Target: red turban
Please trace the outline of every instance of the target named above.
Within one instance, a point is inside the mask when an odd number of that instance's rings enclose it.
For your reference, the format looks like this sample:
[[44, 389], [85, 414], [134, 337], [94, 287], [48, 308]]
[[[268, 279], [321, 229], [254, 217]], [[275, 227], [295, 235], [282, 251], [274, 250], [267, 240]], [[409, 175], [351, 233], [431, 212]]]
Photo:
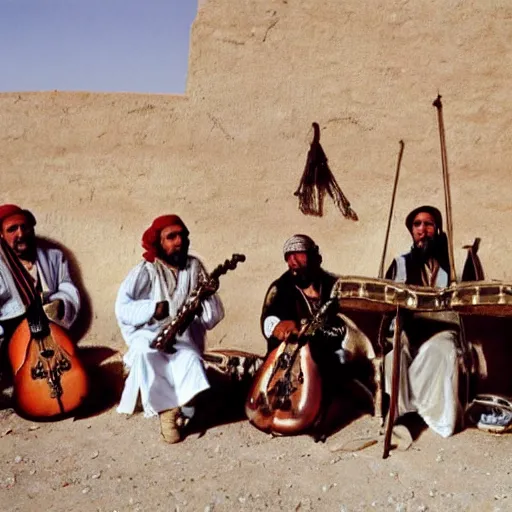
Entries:
[[33, 228], [36, 224], [36, 220], [33, 214], [29, 210], [25, 210], [16, 205], [12, 204], [5, 204], [0, 206], [0, 227], [5, 219], [9, 217], [17, 214], [21, 214], [26, 216], [28, 220], [32, 225]]
[[153, 262], [157, 254], [160, 243], [160, 234], [163, 229], [169, 226], [178, 225], [182, 227], [188, 236], [189, 232], [185, 225], [179, 216], [172, 214], [170, 215], [165, 215], [155, 218], [152, 224], [144, 233], [142, 237], [142, 246], [145, 250], [142, 257], [149, 262]]

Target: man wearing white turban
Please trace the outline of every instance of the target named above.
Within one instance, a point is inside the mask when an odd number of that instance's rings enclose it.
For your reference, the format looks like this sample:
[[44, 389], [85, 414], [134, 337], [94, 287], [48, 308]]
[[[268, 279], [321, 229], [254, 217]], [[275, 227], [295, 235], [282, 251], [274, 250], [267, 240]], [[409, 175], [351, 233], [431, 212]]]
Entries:
[[[322, 258], [317, 245], [309, 236], [302, 234], [295, 234], [284, 243], [283, 252], [288, 268], [280, 277], [271, 284], [266, 294], [261, 315], [261, 329], [267, 341], [268, 354], [283, 342], [293, 341], [294, 336], [298, 334], [301, 325], [310, 320], [329, 299], [337, 277], [321, 268]], [[333, 392], [339, 391], [341, 382], [345, 379], [353, 377], [345, 363], [357, 359], [374, 357], [374, 352], [370, 342], [355, 325], [351, 320], [337, 312], [333, 307], [325, 320], [325, 325], [309, 342], [311, 354], [321, 373], [324, 391], [324, 399], [331, 400]]]

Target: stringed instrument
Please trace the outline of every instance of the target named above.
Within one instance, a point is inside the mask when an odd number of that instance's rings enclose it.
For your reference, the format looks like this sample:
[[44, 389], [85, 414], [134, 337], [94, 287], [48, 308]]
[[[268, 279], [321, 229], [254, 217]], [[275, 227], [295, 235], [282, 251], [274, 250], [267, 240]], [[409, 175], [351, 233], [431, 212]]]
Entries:
[[45, 313], [40, 295], [35, 289], [32, 279], [10, 247], [1, 238], [0, 251], [2, 257], [11, 273], [20, 296], [26, 308], [25, 317], [18, 326], [9, 341], [8, 355], [13, 374], [13, 396], [15, 409], [20, 415], [31, 418], [50, 418], [63, 416], [78, 408], [84, 401], [89, 391], [89, 385], [87, 373], [79, 358], [74, 344], [64, 329], [49, 321]]
[[304, 323], [295, 339], [284, 341], [269, 354], [255, 376], [245, 404], [245, 412], [250, 422], [260, 430], [277, 435], [293, 435], [304, 431], [313, 425], [321, 413], [322, 399], [322, 380], [317, 366], [312, 357], [308, 341], [324, 323], [329, 310], [336, 303], [333, 298], [325, 303], [309, 322]]
[[210, 274], [200, 281], [197, 287], [191, 294], [179, 310], [174, 318], [170, 319], [162, 328], [154, 340], [151, 342], [150, 347], [155, 348], [167, 353], [172, 353], [176, 351], [174, 347], [176, 340], [176, 336], [183, 333], [188, 327], [201, 308], [201, 303], [208, 297], [219, 287], [219, 277], [236, 268], [239, 262], [244, 262], [247, 258], [242, 254], [233, 254], [231, 259], [227, 260], [222, 264], [218, 265]]

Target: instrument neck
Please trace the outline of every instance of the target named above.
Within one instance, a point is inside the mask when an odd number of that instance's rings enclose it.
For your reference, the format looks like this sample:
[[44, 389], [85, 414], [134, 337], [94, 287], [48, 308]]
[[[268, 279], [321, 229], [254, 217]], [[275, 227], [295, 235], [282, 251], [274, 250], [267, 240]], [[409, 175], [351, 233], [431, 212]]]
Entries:
[[21, 299], [26, 309], [26, 315], [32, 335], [39, 337], [46, 335], [49, 331], [49, 323], [42, 306], [42, 299], [31, 276], [16, 254], [3, 238], [0, 238], [0, 255], [4, 261], [13, 278], [14, 283]]

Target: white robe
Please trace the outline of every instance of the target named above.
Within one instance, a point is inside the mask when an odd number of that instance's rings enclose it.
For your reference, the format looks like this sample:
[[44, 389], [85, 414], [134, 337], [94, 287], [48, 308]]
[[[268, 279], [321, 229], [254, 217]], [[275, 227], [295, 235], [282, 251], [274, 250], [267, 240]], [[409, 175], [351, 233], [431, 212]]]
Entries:
[[139, 392], [145, 417], [151, 417], [162, 411], [184, 405], [200, 392], [209, 388], [201, 357], [205, 347], [205, 333], [221, 321], [224, 316], [223, 306], [217, 294], [210, 296], [202, 304], [202, 312], [200, 317], [196, 317], [183, 334], [177, 336], [176, 353], [170, 354], [149, 347], [150, 343], [158, 334], [162, 327], [168, 320], [157, 321], [153, 317], [157, 303], [165, 300], [169, 302], [170, 318], [175, 317], [177, 312], [198, 284], [199, 277], [207, 273], [197, 258], [189, 256], [185, 269], [179, 271], [176, 278], [171, 270], [158, 259], [153, 263], [143, 261], [130, 272], [119, 289], [115, 306], [115, 312], [122, 335], [129, 348], [123, 359], [130, 371], [126, 380], [120, 403], [117, 409], [119, 413], [132, 414], [135, 408]]
[[[459, 423], [462, 410], [458, 395], [459, 379], [459, 360], [457, 352], [457, 341], [458, 331], [454, 330], [441, 330], [432, 336], [419, 347], [417, 354], [413, 357], [410, 350], [409, 341], [406, 334], [402, 331], [398, 407], [398, 416], [410, 412], [417, 412], [431, 429], [443, 437], [448, 437], [454, 433]], [[391, 390], [393, 350], [385, 356], [385, 384], [387, 390]], [[397, 274], [394, 281], [406, 283], [406, 269], [404, 255], [396, 259], [397, 267]], [[434, 321], [441, 320], [456, 325], [458, 316], [447, 313], [422, 315]], [[448, 274], [440, 267], [436, 282], [436, 287], [445, 287], [448, 283]]]
[[[52, 320], [68, 330], [77, 317], [80, 307], [80, 297], [78, 289], [72, 281], [69, 271], [68, 263], [60, 249], [43, 246], [37, 246], [36, 264], [43, 290], [43, 305], [58, 299], [62, 301], [64, 308], [63, 318]], [[12, 276], [0, 251], [0, 344], [3, 338], [3, 330], [1, 322], [16, 318], [24, 314], [26, 309], [19, 294]]]
[[[409, 412], [417, 412], [429, 427], [443, 437], [448, 437], [454, 433], [459, 421], [462, 410], [458, 397], [459, 373], [458, 355], [456, 348], [456, 338], [459, 334], [453, 330], [444, 330], [435, 334], [421, 345], [415, 357], [411, 356], [407, 335], [402, 331], [398, 409], [399, 416]], [[386, 389], [391, 390], [393, 350], [385, 356], [385, 365]]]

